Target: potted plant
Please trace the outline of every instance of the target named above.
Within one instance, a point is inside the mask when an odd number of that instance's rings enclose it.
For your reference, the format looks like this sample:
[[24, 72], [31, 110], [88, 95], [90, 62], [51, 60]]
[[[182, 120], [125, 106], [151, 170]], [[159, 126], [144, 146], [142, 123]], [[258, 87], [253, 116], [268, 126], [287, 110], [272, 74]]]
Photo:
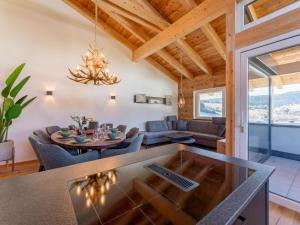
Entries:
[[[5, 82], [5, 86], [1, 92], [2, 98], [2, 105], [0, 102], [0, 161], [5, 161], [12, 160], [14, 165], [14, 144], [12, 140], [8, 140], [8, 131], [14, 120], [18, 118], [21, 114], [24, 108], [28, 106], [36, 97], [27, 100], [28, 95], [25, 95], [17, 99], [18, 94], [30, 78], [30, 75], [21, 80], [18, 84], [14, 85], [17, 79], [24, 68], [25, 64], [21, 64], [9, 75]], [[11, 168], [14, 169], [14, 167]]]

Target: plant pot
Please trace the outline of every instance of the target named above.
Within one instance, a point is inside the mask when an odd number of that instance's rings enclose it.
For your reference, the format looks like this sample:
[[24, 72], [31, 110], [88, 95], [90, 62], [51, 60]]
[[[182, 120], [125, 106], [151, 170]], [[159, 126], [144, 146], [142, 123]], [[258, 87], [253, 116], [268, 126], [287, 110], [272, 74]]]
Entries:
[[13, 159], [13, 155], [14, 143], [12, 140], [8, 140], [8, 141], [1, 143], [0, 144], [0, 161], [4, 161], [11, 160]]

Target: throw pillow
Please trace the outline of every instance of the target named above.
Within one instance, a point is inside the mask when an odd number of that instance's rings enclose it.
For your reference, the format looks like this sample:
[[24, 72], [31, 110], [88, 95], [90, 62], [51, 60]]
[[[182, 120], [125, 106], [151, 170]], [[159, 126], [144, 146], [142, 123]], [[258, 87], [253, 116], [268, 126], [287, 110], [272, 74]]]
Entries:
[[176, 125], [177, 129], [178, 130], [182, 131], [186, 131], [187, 129], [187, 121], [185, 120], [178, 120]]
[[169, 130], [172, 130], [173, 129], [172, 125], [172, 121], [167, 121], [167, 125]]

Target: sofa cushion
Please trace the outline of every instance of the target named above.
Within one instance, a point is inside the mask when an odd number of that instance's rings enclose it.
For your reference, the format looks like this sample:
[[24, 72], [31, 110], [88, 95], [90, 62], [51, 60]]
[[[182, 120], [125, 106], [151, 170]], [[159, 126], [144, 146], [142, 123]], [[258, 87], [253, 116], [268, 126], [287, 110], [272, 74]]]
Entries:
[[226, 121], [226, 118], [224, 117], [213, 117], [212, 120], [213, 123], [219, 125], [225, 125]]
[[146, 131], [149, 132], [154, 132], [165, 131], [169, 130], [167, 123], [165, 120], [160, 120], [162, 121], [147, 121], [146, 124]]
[[144, 139], [149, 139], [153, 138], [164, 137], [166, 135], [174, 133], [176, 133], [179, 131], [171, 130], [167, 130], [169, 131], [154, 132], [144, 132]]
[[208, 140], [215, 141], [222, 139], [223, 138], [216, 135], [204, 133], [195, 132], [187, 131], [188, 133], [193, 135], [195, 137], [200, 139], [204, 139]]
[[172, 122], [174, 121], [167, 121], [166, 120], [167, 124], [169, 130], [173, 130], [173, 123]]
[[177, 116], [175, 115], [171, 115], [173, 116], [167, 116], [166, 119], [167, 121], [171, 121], [172, 123], [172, 129], [176, 130], [177, 128], [176, 124], [177, 122]]
[[226, 126], [224, 125], [220, 125], [217, 127], [219, 127], [217, 135], [221, 137], [225, 137]]
[[206, 133], [208, 129], [209, 123], [208, 121], [194, 120], [192, 120], [188, 122], [188, 129], [189, 131], [198, 132]]
[[209, 125], [208, 123], [208, 128], [206, 132], [203, 133], [206, 133], [216, 135], [218, 135], [219, 127], [220, 126], [211, 123]]
[[172, 116], [167, 116], [166, 119], [168, 121], [177, 121], [177, 116], [175, 115], [170, 115]]
[[182, 131], [186, 131], [188, 128], [188, 122], [185, 120], [177, 120], [176, 125], [176, 129]]

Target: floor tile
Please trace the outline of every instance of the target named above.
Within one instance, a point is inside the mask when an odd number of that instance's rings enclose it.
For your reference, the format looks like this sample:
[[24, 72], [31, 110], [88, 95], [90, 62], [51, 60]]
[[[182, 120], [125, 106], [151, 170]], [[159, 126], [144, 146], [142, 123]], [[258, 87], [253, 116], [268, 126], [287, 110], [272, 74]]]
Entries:
[[288, 194], [287, 197], [293, 200], [300, 202], [300, 188], [294, 186], [293, 185], [290, 189]]

